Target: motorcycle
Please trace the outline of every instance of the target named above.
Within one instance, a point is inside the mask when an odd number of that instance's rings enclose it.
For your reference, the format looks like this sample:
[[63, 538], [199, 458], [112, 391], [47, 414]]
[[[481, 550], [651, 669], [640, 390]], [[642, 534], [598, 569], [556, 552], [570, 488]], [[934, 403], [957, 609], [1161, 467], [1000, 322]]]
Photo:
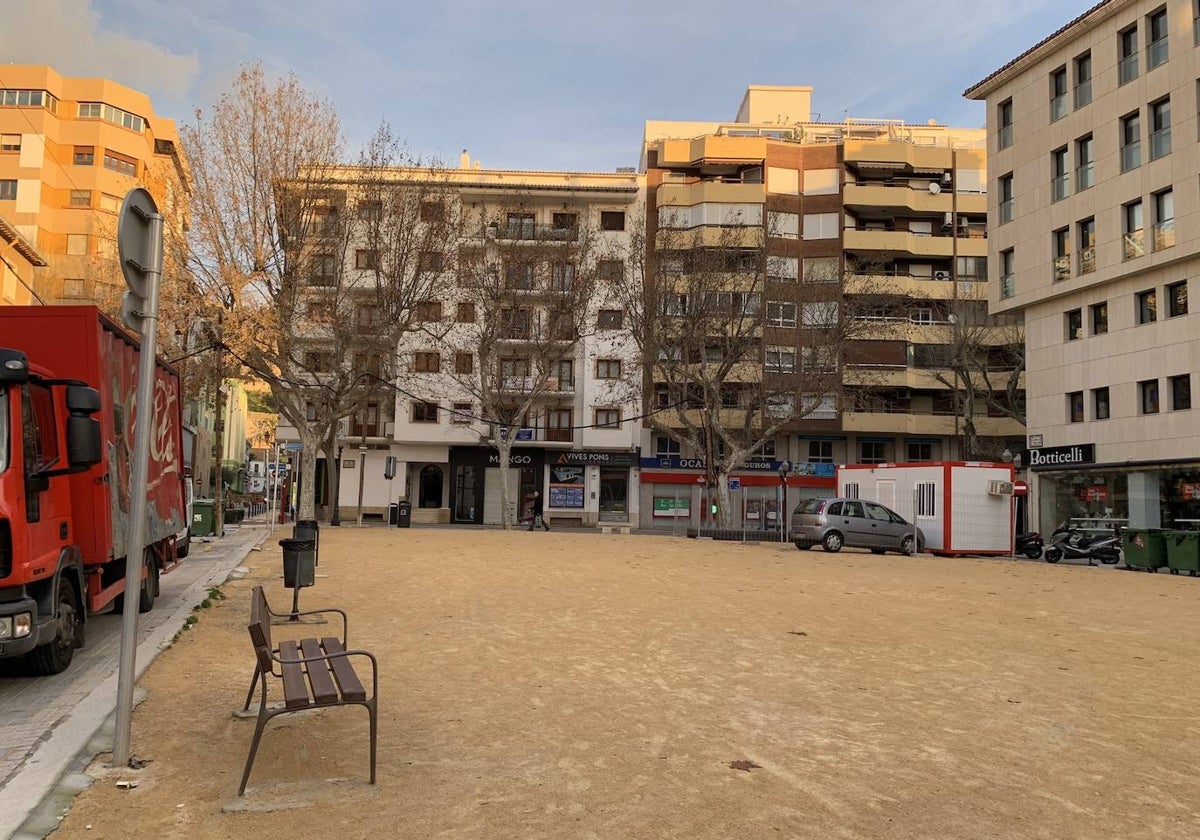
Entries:
[[1037, 532], [1029, 532], [1016, 535], [1016, 552], [1024, 555], [1030, 559], [1041, 559], [1044, 543], [1042, 536]]
[[1094, 559], [1105, 565], [1115, 565], [1123, 559], [1119, 532], [1116, 528], [1110, 533], [1106, 532], [1091, 535], [1083, 533], [1073, 526], [1060, 525], [1051, 536], [1050, 543], [1045, 549], [1043, 557], [1048, 563], [1056, 563], [1065, 557], [1071, 559], [1086, 559], [1089, 565], [1094, 565]]

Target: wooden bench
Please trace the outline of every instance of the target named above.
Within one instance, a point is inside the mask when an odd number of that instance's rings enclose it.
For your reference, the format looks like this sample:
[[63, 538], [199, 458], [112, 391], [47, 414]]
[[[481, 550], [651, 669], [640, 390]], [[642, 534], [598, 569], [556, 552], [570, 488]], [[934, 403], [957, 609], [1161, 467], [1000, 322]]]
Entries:
[[[270, 609], [261, 586], [257, 586], [252, 590], [250, 623], [248, 629], [256, 653], [256, 669], [244, 708], [248, 710], [257, 684], [262, 690], [255, 730], [237, 796], [244, 793], [262, 735], [268, 721], [275, 716], [309, 709], [347, 705], [363, 705], [368, 709], [370, 736], [370, 784], [376, 781], [377, 705], [378, 678], [376, 658], [370, 652], [346, 649], [346, 613], [339, 609], [310, 610], [299, 614], [340, 613], [343, 620], [342, 636], [286, 640], [273, 647], [271, 637], [271, 618], [281, 616]], [[365, 658], [370, 661], [372, 686], [369, 696], [351, 661], [352, 656]], [[282, 683], [283, 705], [272, 708], [268, 706], [268, 676]]]

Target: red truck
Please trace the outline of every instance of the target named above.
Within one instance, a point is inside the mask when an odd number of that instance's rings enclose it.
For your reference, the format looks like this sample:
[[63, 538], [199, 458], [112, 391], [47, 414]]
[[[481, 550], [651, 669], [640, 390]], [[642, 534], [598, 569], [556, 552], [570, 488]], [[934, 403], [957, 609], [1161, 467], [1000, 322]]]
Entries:
[[[29, 670], [43, 674], [59, 673], [69, 666], [76, 648], [83, 645], [88, 616], [124, 601], [134, 423], [142, 416], [136, 401], [139, 341], [92, 306], [0, 307], [0, 658], [24, 656]], [[180, 387], [177, 372], [160, 359], [156, 369], [148, 480], [148, 509], [142, 572], [138, 609], [148, 612], [158, 594], [159, 576], [177, 565], [175, 535], [186, 530]]]

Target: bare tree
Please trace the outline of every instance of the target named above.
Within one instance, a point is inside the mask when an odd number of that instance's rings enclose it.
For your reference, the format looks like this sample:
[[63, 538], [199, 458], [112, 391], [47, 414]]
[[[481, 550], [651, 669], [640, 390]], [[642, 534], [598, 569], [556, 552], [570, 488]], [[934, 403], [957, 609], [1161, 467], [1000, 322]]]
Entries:
[[771, 252], [769, 233], [758, 220], [730, 218], [721, 227], [690, 229], [672, 216], [673, 208], [660, 208], [657, 224], [638, 226], [629, 251], [635, 282], [613, 284], [609, 291], [627, 311], [644, 375], [643, 389], [650, 396], [645, 424], [704, 455], [708, 492], [718, 499], [718, 524], [729, 525], [729, 475], [778, 433], [804, 423], [835, 421], [843, 390], [841, 366], [854, 339], [866, 333], [856, 314], [862, 296], [846, 297], [840, 268], [831, 267], [799, 277], [796, 259]]

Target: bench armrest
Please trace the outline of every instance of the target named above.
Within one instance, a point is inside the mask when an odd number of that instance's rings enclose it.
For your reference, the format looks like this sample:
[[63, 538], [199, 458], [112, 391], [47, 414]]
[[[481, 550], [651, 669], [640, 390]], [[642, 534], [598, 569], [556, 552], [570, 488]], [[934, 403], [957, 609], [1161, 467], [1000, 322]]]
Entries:
[[376, 696], [378, 685], [378, 669], [376, 656], [366, 650], [346, 650], [333, 653], [328, 653], [315, 656], [291, 658], [284, 659], [276, 650], [271, 653], [272, 659], [282, 665], [291, 665], [312, 663], [356, 656], [365, 657], [370, 660], [372, 672], [372, 697]]
[[303, 610], [293, 613], [289, 611], [285, 612], [276, 612], [268, 605], [267, 610], [271, 617], [279, 618], [295, 616], [317, 615], [321, 615], [329, 613], [336, 613], [341, 616], [342, 626], [341, 640], [344, 646], [347, 644], [348, 624], [347, 614], [345, 610], [333, 607], [307, 610]]

